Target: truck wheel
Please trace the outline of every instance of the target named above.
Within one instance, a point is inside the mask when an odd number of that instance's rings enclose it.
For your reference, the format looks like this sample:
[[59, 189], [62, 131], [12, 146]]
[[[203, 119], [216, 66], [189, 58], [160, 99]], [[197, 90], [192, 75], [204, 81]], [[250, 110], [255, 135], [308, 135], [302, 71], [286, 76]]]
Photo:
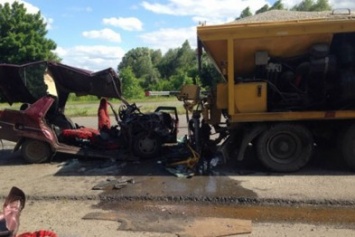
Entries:
[[149, 134], [145, 132], [143, 132], [133, 137], [133, 151], [135, 155], [143, 159], [148, 159], [156, 157], [160, 152], [162, 143], [161, 144], [161, 139], [155, 134], [151, 133]]
[[310, 132], [304, 126], [292, 124], [276, 124], [269, 129], [263, 132], [259, 138], [258, 138], [256, 146], [258, 158], [264, 166], [271, 170], [279, 172], [289, 172], [296, 171], [305, 166], [309, 161], [311, 157], [313, 149], [313, 138]]
[[41, 141], [30, 139], [26, 139], [28, 140], [25, 140], [21, 147], [21, 152], [22, 156], [25, 160], [26, 161], [30, 163], [41, 163], [46, 161], [52, 156], [53, 152], [52, 153], [50, 146], [46, 143]]
[[355, 125], [351, 125], [347, 130], [344, 130], [344, 133], [340, 135], [341, 137], [339, 147], [343, 158], [347, 165], [350, 169], [355, 170]]

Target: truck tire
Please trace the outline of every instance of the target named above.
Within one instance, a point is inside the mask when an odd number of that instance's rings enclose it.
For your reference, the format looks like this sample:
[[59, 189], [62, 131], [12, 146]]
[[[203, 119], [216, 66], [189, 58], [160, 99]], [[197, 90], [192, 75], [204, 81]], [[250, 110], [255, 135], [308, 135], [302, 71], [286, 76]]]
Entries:
[[49, 145], [45, 142], [37, 140], [31, 139], [26, 139], [21, 146], [21, 152], [23, 159], [29, 163], [42, 163], [48, 160], [53, 154], [53, 153]]
[[296, 171], [305, 166], [309, 161], [312, 155], [313, 149], [313, 137], [309, 130], [303, 126], [295, 124], [282, 123], [271, 126], [271, 128], [263, 132], [258, 139], [256, 144], [257, 156], [261, 163], [267, 168], [273, 171], [282, 172], [291, 172]]
[[348, 129], [344, 130], [342, 134], [340, 134], [340, 143], [339, 145], [340, 151], [345, 162], [350, 169], [355, 170], [355, 125], [351, 125]]
[[143, 132], [133, 137], [133, 153], [140, 158], [144, 159], [148, 159], [153, 158], [159, 155], [161, 148], [162, 145], [161, 140], [157, 134], [152, 133]]

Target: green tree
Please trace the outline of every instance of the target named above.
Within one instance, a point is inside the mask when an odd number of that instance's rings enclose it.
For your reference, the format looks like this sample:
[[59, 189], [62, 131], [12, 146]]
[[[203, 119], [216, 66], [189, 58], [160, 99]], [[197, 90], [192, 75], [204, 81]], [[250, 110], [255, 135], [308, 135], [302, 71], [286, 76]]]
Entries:
[[161, 62], [157, 66], [162, 78], [167, 79], [176, 74], [178, 74], [179, 70], [185, 71], [188, 75], [193, 77], [196, 76], [196, 70], [197, 65], [196, 54], [194, 50], [190, 46], [188, 41], [186, 40], [180, 48], [170, 49], [167, 52], [162, 58]]
[[151, 51], [149, 48], [143, 47], [137, 47], [139, 48], [132, 49], [126, 53], [121, 62], [118, 66], [118, 70], [120, 70], [127, 67], [131, 67], [134, 74], [137, 78], [140, 78], [150, 73], [153, 66], [151, 55]]
[[[255, 14], [257, 14], [272, 10], [283, 10], [285, 9], [283, 4], [282, 1], [283, 0], [277, 0], [270, 8], [268, 4], [266, 4], [255, 12]], [[251, 16], [253, 15], [250, 10], [250, 7], [246, 7], [241, 13], [239, 17], [234, 20], [237, 20], [246, 17]]]
[[158, 50], [150, 50], [151, 60], [154, 67], [156, 67], [156, 66], [160, 61], [162, 58], [162, 53], [160, 49]]
[[[190, 83], [198, 78], [196, 51], [191, 48], [187, 39], [180, 48], [170, 49], [162, 56], [162, 55], [160, 50], [152, 50], [148, 48], [139, 48], [133, 49], [127, 52], [118, 66], [118, 71], [126, 77], [124, 69], [130, 67], [133, 75], [136, 79], [135, 81], [139, 81], [139, 85], [145, 90], [179, 90], [183, 83]], [[131, 80], [123, 80], [123, 88], [126, 83], [132, 83]]]
[[164, 91], [173, 91], [174, 89], [172, 85], [169, 80], [161, 80], [151, 88], [153, 89], [151, 90]]
[[180, 74], [180, 70], [181, 71], [189, 77], [193, 77], [198, 75], [194, 73], [196, 68], [197, 70], [197, 62], [196, 51], [192, 49], [187, 39], [185, 41], [182, 45], [182, 47], [178, 49], [178, 53], [177, 64], [178, 62], [176, 73], [174, 74]]
[[52, 40], [46, 38], [47, 31], [46, 28], [46, 24], [41, 16], [40, 12], [33, 14], [28, 14], [23, 4], [21, 4], [16, 1], [10, 6], [9, 2], [2, 5], [0, 3], [0, 63], [8, 63], [21, 64], [34, 61], [45, 60], [60, 60], [57, 55], [52, 51], [56, 49], [56, 43]]
[[330, 5], [328, 0], [317, 0], [315, 3], [314, 0], [304, 0], [292, 8], [291, 9], [291, 10], [298, 11], [323, 11], [330, 10], [332, 9]]
[[180, 69], [178, 72], [169, 78], [170, 83], [172, 86], [172, 90], [179, 90], [183, 85], [188, 84], [192, 84], [193, 82], [192, 78], [187, 75], [189, 74], [185, 71]]
[[259, 14], [265, 12], [269, 10], [269, 6], [270, 5], [266, 4], [265, 5], [256, 11], [255, 14]]
[[144, 92], [143, 88], [139, 85], [139, 81], [135, 76], [131, 67], [129, 66], [128, 66], [119, 71], [119, 75], [122, 83], [122, 93], [125, 98], [141, 98], [144, 96]]
[[206, 53], [203, 53], [202, 58], [200, 75], [200, 81], [202, 86], [206, 88], [212, 88], [219, 82], [221, 82], [223, 77], [222, 76], [216, 68], [212, 61], [207, 55]]
[[283, 10], [285, 9], [283, 4], [282, 1], [283, 0], [279, 0], [277, 1], [273, 4], [269, 10]]
[[157, 67], [159, 71], [161, 76], [163, 79], [167, 79], [176, 72], [176, 64], [178, 49], [174, 48], [176, 49], [169, 49], [162, 58], [160, 62], [158, 63]]
[[300, 11], [311, 11], [312, 7], [314, 3], [314, 1], [312, 0], [303, 0], [303, 1], [293, 7], [291, 10]]
[[195, 52], [191, 47], [187, 39], [185, 41], [182, 45], [178, 50], [178, 64], [186, 69], [190, 67], [189, 63], [195, 60], [196, 56]]
[[139, 79], [141, 82], [142, 87], [147, 91], [151, 85], [157, 83], [160, 77], [159, 72], [155, 66], [160, 60], [161, 56], [161, 50], [154, 50], [144, 47], [138, 47], [127, 52], [118, 66], [118, 70], [120, 71], [125, 68], [130, 67], [135, 77]]
[[236, 18], [239, 19], [244, 18], [250, 16], [252, 16], [253, 15], [250, 10], [250, 7], [248, 7], [244, 9], [241, 13], [239, 17], [240, 18]]
[[176, 91], [180, 89], [183, 85], [188, 84], [193, 84], [193, 80], [190, 76], [189, 77], [187, 72], [183, 70], [178, 70], [178, 72], [170, 77], [169, 79], [161, 80], [154, 86], [153, 90], [170, 91]]

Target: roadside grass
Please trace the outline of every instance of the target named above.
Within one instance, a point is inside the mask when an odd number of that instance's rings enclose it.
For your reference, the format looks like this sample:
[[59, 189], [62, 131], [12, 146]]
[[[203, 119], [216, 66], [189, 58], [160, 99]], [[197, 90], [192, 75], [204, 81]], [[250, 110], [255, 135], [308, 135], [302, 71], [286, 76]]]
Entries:
[[[177, 109], [179, 115], [185, 113], [185, 109], [183, 107], [183, 103], [175, 97], [171, 96], [172, 97], [146, 97], [142, 99], [131, 99], [127, 101], [130, 103], [135, 103], [140, 108], [141, 112], [145, 113], [152, 112], [159, 106], [175, 106]], [[99, 99], [95, 97], [96, 101], [91, 97], [88, 101], [83, 100], [83, 99], [75, 101], [71, 100], [67, 102], [65, 109], [65, 114], [70, 117], [75, 117], [96, 116], [99, 105]], [[0, 103], [0, 110], [7, 109], [12, 109], [17, 110], [21, 107], [21, 103], [15, 103], [11, 106], [6, 103]], [[119, 106], [123, 104], [120, 100], [116, 99], [111, 99], [113, 100], [109, 100], [113, 107], [117, 113]], [[109, 113], [113, 113], [112, 112], [109, 108]]]

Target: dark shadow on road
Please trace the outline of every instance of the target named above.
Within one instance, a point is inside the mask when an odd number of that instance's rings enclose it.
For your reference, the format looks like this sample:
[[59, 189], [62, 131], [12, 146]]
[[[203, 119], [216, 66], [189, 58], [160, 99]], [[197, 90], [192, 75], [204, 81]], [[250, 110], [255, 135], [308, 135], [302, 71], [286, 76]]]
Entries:
[[0, 166], [9, 166], [22, 165], [26, 165], [26, 163], [22, 158], [20, 152], [13, 152], [13, 150], [9, 149], [4, 149], [0, 150]]
[[[64, 154], [57, 154], [52, 158], [51, 162], [57, 164], [62, 168], [54, 175], [59, 176], [105, 176], [109, 175], [118, 176], [175, 176], [167, 170], [164, 164], [166, 160], [165, 156], [159, 157], [155, 159], [147, 160], [123, 160], [88, 158]], [[275, 176], [300, 175], [352, 175], [355, 173], [348, 169], [336, 151], [318, 151], [306, 167], [297, 172], [285, 173], [278, 173], [269, 171], [263, 167], [252, 152], [247, 152], [247, 158], [243, 161], [230, 160], [225, 164], [221, 164], [214, 168], [211, 172], [203, 175], [225, 176], [230, 175], [236, 176], [240, 175]], [[0, 166], [32, 165], [22, 159], [20, 152], [14, 152], [10, 149], [2, 149], [0, 152]], [[196, 176], [202, 175], [197, 173]]]
[[[56, 175], [60, 176], [81, 175], [105, 175], [128, 176], [174, 176], [174, 174], [168, 171], [164, 164], [166, 160], [163, 156], [155, 159], [138, 161], [140, 160], [132, 161], [109, 160], [82, 158], [62, 157], [63, 167]], [[221, 164], [211, 170], [212, 171], [202, 175], [206, 176], [210, 175], [217, 176], [224, 176], [228, 175], [236, 176], [240, 175], [275, 176], [302, 175], [352, 175], [355, 173], [348, 169], [342, 160], [336, 152], [326, 151], [328, 152], [317, 152], [318, 155], [313, 157], [307, 166], [297, 172], [283, 173], [271, 172], [264, 168], [251, 152], [247, 154], [248, 158], [243, 161], [230, 160], [225, 164]], [[201, 173], [196, 172], [195, 176], [201, 176]]]

